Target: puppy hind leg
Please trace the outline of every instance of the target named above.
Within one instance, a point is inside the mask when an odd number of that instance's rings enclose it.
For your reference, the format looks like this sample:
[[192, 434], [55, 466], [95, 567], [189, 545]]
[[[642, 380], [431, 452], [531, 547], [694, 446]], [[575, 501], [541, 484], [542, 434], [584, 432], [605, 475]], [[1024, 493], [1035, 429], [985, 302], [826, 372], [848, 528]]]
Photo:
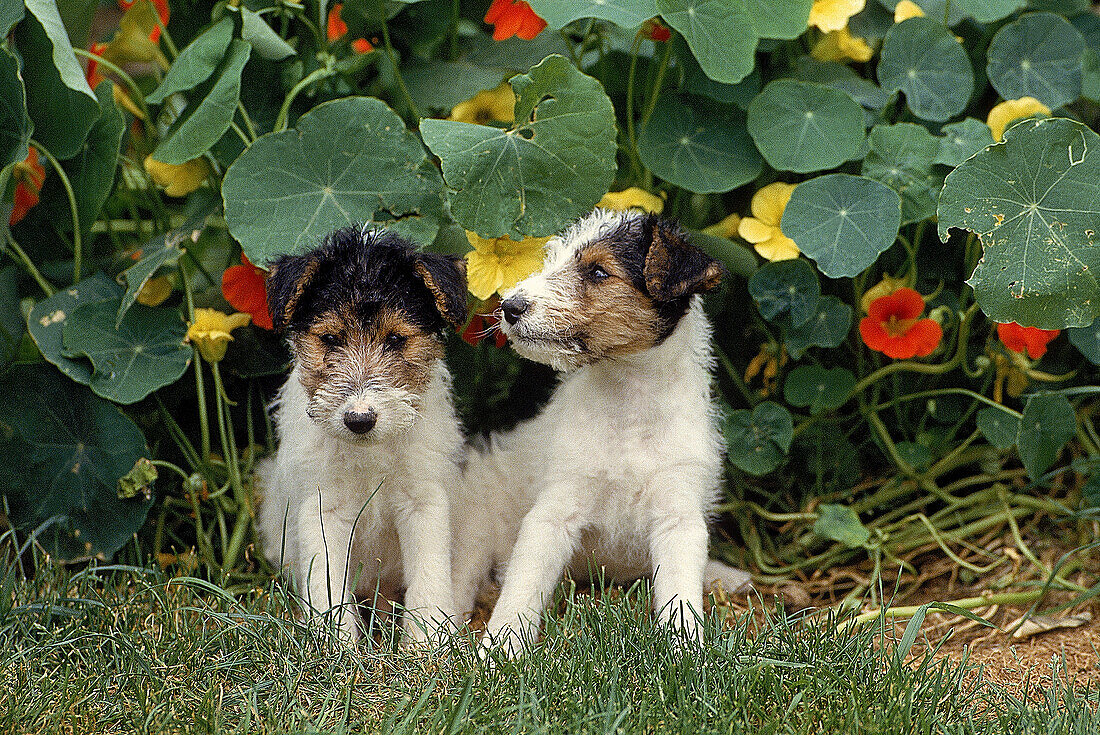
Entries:
[[729, 594], [738, 594], [750, 592], [753, 588], [751, 575], [747, 572], [712, 558], [707, 561], [704, 571], [704, 579], [705, 587], [709, 589], [717, 582], [721, 585], [723, 590]]

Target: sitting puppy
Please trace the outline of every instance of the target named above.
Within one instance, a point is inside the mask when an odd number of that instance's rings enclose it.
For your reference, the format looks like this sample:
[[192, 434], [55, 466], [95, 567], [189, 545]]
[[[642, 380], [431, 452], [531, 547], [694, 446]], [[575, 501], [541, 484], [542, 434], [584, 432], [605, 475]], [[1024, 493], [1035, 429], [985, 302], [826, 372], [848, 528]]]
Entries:
[[405, 628], [418, 641], [446, 626], [454, 611], [451, 579], [449, 491], [459, 483], [463, 439], [450, 396], [450, 376], [442, 358], [444, 325], [461, 325], [466, 315], [465, 262], [459, 259], [417, 251], [397, 234], [351, 226], [331, 233], [318, 248], [302, 255], [279, 257], [266, 284], [275, 329], [287, 332], [294, 360], [293, 371], [274, 402], [279, 451], [256, 470], [262, 496], [257, 522], [267, 557], [278, 567], [285, 562], [312, 614], [334, 608], [340, 632], [351, 642], [358, 638], [354, 596], [391, 600], [404, 587]]
[[502, 329], [520, 355], [568, 373], [540, 414], [504, 436], [493, 436], [486, 452], [470, 451], [464, 476], [467, 499], [455, 503], [455, 581], [458, 612], [470, 611], [479, 586], [488, 579], [492, 566], [507, 560], [502, 590], [486, 630], [488, 640], [518, 654], [537, 634], [540, 616], [565, 568], [584, 579], [590, 569], [602, 569], [611, 579], [630, 580], [653, 573], [654, 605], [660, 619], [694, 635], [702, 611], [704, 579], [720, 579], [731, 592], [748, 584], [748, 574], [708, 559], [707, 517], [720, 491], [723, 446], [711, 397], [711, 331], [698, 294], [715, 288], [724, 274], [720, 264], [693, 246], [677, 225], [648, 215], [597, 210], [548, 244], [544, 268], [502, 296]]

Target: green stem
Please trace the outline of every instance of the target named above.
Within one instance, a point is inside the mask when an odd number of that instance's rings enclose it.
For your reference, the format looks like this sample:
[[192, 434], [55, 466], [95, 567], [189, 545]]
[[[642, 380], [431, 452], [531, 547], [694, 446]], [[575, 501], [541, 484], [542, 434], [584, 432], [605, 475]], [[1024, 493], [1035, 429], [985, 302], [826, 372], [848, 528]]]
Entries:
[[[237, 108], [241, 115], [251, 139], [254, 140], [258, 137], [258, 133], [254, 124], [243, 104], [238, 100]], [[249, 145], [247, 142], [246, 147]]]
[[48, 298], [55, 293], [55, 289], [45, 278], [34, 264], [26, 253], [13, 238], [10, 231], [6, 232], [7, 248], [11, 253], [14, 260], [21, 265], [36, 282]]
[[235, 566], [251, 516], [251, 510], [249, 500], [244, 490], [231, 415], [226, 405], [227, 399], [218, 364], [212, 362], [211, 369], [214, 377], [220, 433], [231, 485], [237, 506], [234, 528], [223, 558], [223, 568], [228, 569]]
[[753, 395], [734, 365], [724, 351], [715, 345], [714, 352], [720, 363], [730, 379], [736, 386], [750, 406], [755, 406], [759, 401], [757, 397]]
[[158, 410], [161, 418], [168, 430], [169, 434], [194, 471], [202, 472], [209, 482], [212, 476], [206, 468], [205, 463], [201, 461], [193, 445], [167, 409], [159, 395], [155, 392], [153, 395], [158, 405]]
[[663, 82], [669, 64], [672, 45], [671, 43], [665, 43], [664, 53], [659, 64], [655, 79], [650, 91], [650, 98], [641, 120], [641, 127], [644, 128], [652, 115], [660, 95]]
[[290, 106], [298, 94], [307, 87], [315, 82], [325, 79], [335, 74], [335, 70], [327, 66], [316, 69], [297, 83], [289, 92], [283, 102], [273, 127], [273, 131], [278, 132], [286, 129]]
[[396, 81], [411, 115], [416, 120], [420, 120], [420, 114], [405, 83], [397, 64], [396, 54], [393, 48], [387, 23], [383, 20], [381, 26], [385, 51], [391, 65], [394, 75]]
[[189, 479], [188, 475], [184, 470], [174, 463], [164, 460], [151, 460], [151, 463], [155, 466], [171, 470], [178, 474], [185, 481]]
[[630, 63], [628, 73], [625, 107], [625, 113], [627, 128], [627, 137], [631, 162], [635, 180], [640, 180], [644, 168], [641, 163], [637, 147], [637, 139], [634, 118], [634, 91], [638, 53], [640, 48], [641, 40], [641, 35], [637, 34], [631, 49]]
[[156, 132], [152, 124], [150, 111], [145, 100], [145, 95], [132, 77], [125, 70], [101, 56], [80, 48], [73, 48], [74, 54], [96, 61], [117, 76], [132, 92], [131, 97], [143, 113], [146, 129], [151, 132]]
[[[204, 464], [209, 461], [211, 444], [209, 421], [205, 390], [205, 383], [203, 375], [201, 354], [197, 345], [193, 345], [193, 367], [195, 376], [196, 392], [200, 430], [201, 452], [201, 460]], [[192, 324], [195, 320], [195, 313], [191, 283], [184, 267], [180, 264], [178, 268], [184, 289], [188, 323]]]
[[[1033, 590], [1035, 591], [1003, 593], [977, 597], [964, 598], [945, 602], [953, 606], [968, 610], [995, 605], [1012, 605], [1027, 604], [1038, 600], [1045, 594], [1045, 590]], [[880, 608], [863, 613], [853, 618], [853, 624], [862, 624], [873, 621], [881, 615], [889, 619], [902, 619], [914, 617], [923, 606], [904, 606], [891, 608]]]
[[230, 121], [230, 127], [238, 136], [242, 141], [246, 149], [251, 146], [252, 141], [248, 136], [235, 121]]
[[960, 388], [940, 388], [906, 395], [866, 408], [870, 412], [876, 412], [906, 401], [951, 394], [966, 396], [1009, 414], [1018, 419], [1022, 417], [1021, 413], [972, 390]]
[[28, 143], [48, 160], [60, 179], [67, 196], [70, 208], [73, 226], [74, 285], [80, 281], [82, 265], [82, 241], [77, 200], [70, 180], [59, 162], [48, 149], [32, 138]]

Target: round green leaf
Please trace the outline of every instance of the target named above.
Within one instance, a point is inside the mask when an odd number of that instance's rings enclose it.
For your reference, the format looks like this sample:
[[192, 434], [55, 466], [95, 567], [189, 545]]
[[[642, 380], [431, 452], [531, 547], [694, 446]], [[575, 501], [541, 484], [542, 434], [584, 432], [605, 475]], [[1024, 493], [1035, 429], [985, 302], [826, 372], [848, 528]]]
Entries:
[[728, 191], [756, 179], [763, 169], [763, 162], [746, 130], [744, 113], [732, 106], [719, 106], [709, 100], [676, 94], [666, 94], [661, 97], [638, 142], [638, 151], [645, 166], [653, 173], [672, 184], [697, 193], [719, 193]]
[[974, 88], [973, 70], [966, 52], [947, 28], [929, 18], [917, 17], [908, 19], [892, 27], [885, 37], [877, 70], [879, 82], [884, 89], [903, 91], [908, 106], [919, 118], [936, 121], [945, 121], [965, 109]]
[[82, 305], [122, 298], [123, 289], [115, 282], [100, 272], [67, 289], [57, 291], [54, 295], [39, 302], [33, 307], [28, 317], [28, 331], [46, 360], [55, 365], [65, 374], [79, 383], [87, 385], [91, 382], [92, 368], [86, 359], [73, 359], [65, 354], [63, 339], [64, 326], [76, 308]]
[[856, 383], [855, 374], [844, 368], [838, 367], [827, 369], [818, 365], [804, 365], [796, 368], [788, 375], [784, 383], [784, 398], [790, 405], [798, 407], [809, 407], [812, 414], [816, 415], [823, 411], [837, 408], [844, 404]]
[[932, 172], [933, 162], [940, 148], [938, 140], [923, 127], [910, 123], [902, 123], [894, 125], [876, 125], [868, 135], [869, 150], [862, 163], [861, 175], [885, 184], [893, 189], [902, 197], [902, 224], [923, 220], [935, 214], [937, 196], [943, 180]]
[[988, 50], [987, 74], [993, 86], [1004, 99], [1016, 99], [1026, 96], [1034, 97], [1052, 110], [1074, 101], [1080, 96], [1082, 84], [1082, 58], [1085, 48], [1084, 38], [1070, 23], [1060, 16], [1046, 12], [1024, 14], [1017, 20], [1004, 26], [994, 35]]
[[1067, 398], [1060, 394], [1037, 394], [1028, 399], [1021, 418], [1016, 442], [1021, 460], [1030, 478], [1037, 479], [1054, 463], [1062, 448], [1076, 433], [1076, 416]]
[[793, 439], [793, 421], [789, 411], [775, 403], [766, 400], [752, 410], [740, 409], [729, 413], [722, 425], [722, 431], [727, 442], [729, 459], [734, 465], [748, 473], [759, 476], [770, 472], [782, 464]]
[[803, 324], [797, 327], [789, 326], [780, 322], [786, 328], [784, 332], [784, 344], [791, 358], [797, 360], [811, 345], [830, 348], [839, 346], [847, 336], [851, 326], [853, 309], [835, 296], [827, 295], [819, 298], [815, 314]]
[[789, 79], [779, 79], [768, 84], [748, 107], [747, 129], [766, 160], [775, 169], [802, 173], [835, 167], [857, 155], [864, 138], [863, 112], [859, 104], [844, 92], [823, 85]]
[[1084, 327], [1070, 328], [1068, 332], [1069, 341], [1078, 349], [1087, 360], [1095, 365], [1100, 365], [1100, 319], [1096, 319], [1092, 324]]
[[338, 226], [366, 222], [382, 224], [420, 242], [431, 242], [443, 216], [442, 181], [417, 139], [406, 129], [398, 116], [377, 98], [349, 97], [317, 106], [297, 120], [297, 129], [268, 134], [257, 139], [227, 170], [222, 187], [227, 225], [252, 262], [263, 266], [282, 253], [299, 253], [317, 245], [323, 236]]
[[933, 162], [953, 167], [957, 166], [970, 157], [993, 143], [992, 135], [989, 126], [985, 123], [970, 116], [961, 121], [944, 126], [941, 131], [944, 135], [940, 138], [939, 147]]
[[5, 48], [0, 48], [0, 171], [13, 163], [24, 160], [28, 154], [28, 141], [31, 136], [32, 125], [26, 107], [26, 98], [22, 80], [19, 73], [19, 61]]
[[1006, 17], [1027, 4], [1027, 0], [955, 0], [955, 4], [968, 15], [981, 23], [990, 23]]
[[795, 39], [806, 30], [809, 16], [814, 0], [744, 0], [744, 6], [750, 18], [756, 35], [761, 38], [788, 39]]
[[1007, 449], [1015, 444], [1020, 428], [1019, 418], [1003, 410], [991, 407], [987, 407], [978, 411], [975, 417], [977, 427], [985, 438], [997, 449]]
[[1096, 246], [1100, 228], [1100, 136], [1082, 124], [1067, 119], [1053, 118], [1025, 121], [1007, 129], [1004, 141], [972, 156], [947, 176], [938, 205], [940, 239], [946, 241], [949, 227], [963, 228], [975, 232], [983, 242], [984, 254], [968, 283], [974, 288], [977, 301], [989, 318], [1002, 323], [1012, 322], [1049, 329], [1089, 325], [1100, 313], [1100, 247]]
[[814, 525], [813, 530], [819, 536], [839, 542], [849, 548], [861, 548], [868, 540], [871, 532], [862, 524], [857, 515], [850, 507], [837, 504], [823, 504], [818, 509], [819, 516]]
[[764, 318], [773, 321], [785, 317], [792, 326], [799, 327], [809, 322], [817, 313], [818, 304], [821, 297], [820, 284], [812, 266], [802, 258], [767, 263], [752, 275], [748, 284], [749, 291]]
[[828, 174], [799, 184], [792, 194], [781, 220], [781, 230], [796, 242], [803, 253], [815, 260], [823, 274], [833, 278], [856, 276], [871, 265], [896, 239], [901, 220], [901, 199], [894, 190], [872, 179], [844, 174]]
[[6, 397], [0, 404], [0, 490], [6, 498], [12, 522], [24, 535], [51, 519], [55, 519], [36, 540], [59, 559], [70, 560], [98, 555], [109, 556], [123, 546], [142, 525], [153, 500], [143, 494], [131, 499], [118, 498], [118, 479], [126, 475], [146, 453], [145, 441], [138, 427], [116, 407], [69, 380], [45, 363], [15, 366], [0, 381], [0, 392]]
[[566, 58], [554, 55], [510, 82], [517, 95], [514, 126], [506, 130], [460, 122], [429, 119], [421, 121], [421, 133], [427, 146], [441, 159], [443, 174], [448, 186], [451, 212], [456, 222], [486, 238], [510, 235], [516, 238], [551, 235], [589, 211], [609, 188], [615, 173], [616, 133], [614, 111], [599, 82], [577, 70]]
[[180, 52], [156, 89], [146, 97], [147, 102], [158, 105], [173, 94], [192, 89], [208, 79], [223, 60], [233, 37], [233, 20], [229, 17], [223, 17], [220, 21], [204, 31]]
[[656, 6], [654, 0], [599, 0], [595, 2], [579, 0], [533, 0], [530, 4], [535, 13], [545, 20], [550, 28], [558, 30], [574, 20], [585, 18], [593, 18], [610, 21], [623, 28], [634, 28], [657, 14]]
[[753, 18], [747, 7], [747, 0], [657, 0], [656, 4], [661, 17], [684, 37], [697, 61], [708, 77], [721, 83], [734, 84], [740, 81], [753, 70], [758, 36], [753, 27]]

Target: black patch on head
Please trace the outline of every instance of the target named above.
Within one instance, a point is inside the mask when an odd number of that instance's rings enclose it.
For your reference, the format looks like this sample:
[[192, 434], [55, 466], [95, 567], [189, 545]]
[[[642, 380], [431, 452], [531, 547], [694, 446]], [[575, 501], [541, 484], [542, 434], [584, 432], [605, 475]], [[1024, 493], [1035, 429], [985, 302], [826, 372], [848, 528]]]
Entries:
[[459, 324], [458, 313], [464, 321], [466, 284], [464, 263], [453, 257], [418, 252], [412, 244], [397, 234], [381, 229], [368, 229], [352, 226], [338, 229], [326, 236], [320, 246], [301, 255], [284, 255], [276, 260], [267, 283], [268, 299], [275, 329], [279, 331], [304, 331], [317, 316], [338, 306], [353, 305], [360, 319], [367, 323], [383, 306], [402, 312], [412, 322], [428, 333], [441, 333], [448, 323]]
[[658, 343], [668, 337], [687, 311], [692, 295], [714, 289], [725, 275], [725, 270], [720, 263], [690, 243], [689, 235], [676, 223], [651, 214], [628, 219], [600, 241], [610, 250], [625, 270], [634, 286], [652, 299], [660, 321]]

